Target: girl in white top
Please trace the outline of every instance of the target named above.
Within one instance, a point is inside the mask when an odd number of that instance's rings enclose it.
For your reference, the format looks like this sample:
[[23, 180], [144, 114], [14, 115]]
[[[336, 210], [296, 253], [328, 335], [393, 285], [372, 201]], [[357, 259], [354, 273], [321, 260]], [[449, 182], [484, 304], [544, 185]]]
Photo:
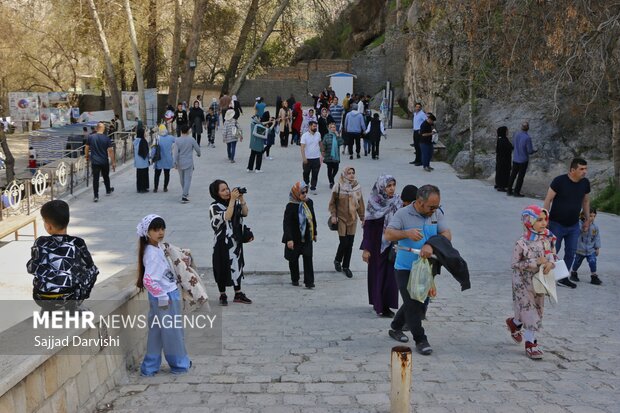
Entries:
[[181, 295], [177, 287], [176, 278], [161, 246], [165, 233], [166, 226], [164, 220], [159, 216], [152, 214], [143, 218], [137, 227], [137, 233], [140, 238], [139, 244], [138, 279], [136, 284], [138, 288], [147, 290], [150, 308], [148, 319], [149, 329], [146, 353], [141, 368], [141, 374], [145, 376], [152, 376], [160, 370], [162, 349], [172, 373], [186, 373], [192, 365], [185, 348], [183, 328], [170, 327], [166, 328], [162, 326], [162, 318], [166, 316], [176, 320], [177, 315], [182, 315]]

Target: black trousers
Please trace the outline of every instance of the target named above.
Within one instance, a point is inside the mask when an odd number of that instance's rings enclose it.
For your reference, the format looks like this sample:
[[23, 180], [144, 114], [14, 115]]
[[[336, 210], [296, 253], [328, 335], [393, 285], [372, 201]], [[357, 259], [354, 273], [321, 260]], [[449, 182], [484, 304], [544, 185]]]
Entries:
[[371, 142], [371, 151], [372, 159], [375, 159], [379, 157], [379, 152], [380, 138], [376, 138], [378, 139], [372, 139]]
[[192, 136], [196, 141], [199, 146], [200, 146], [201, 140], [201, 133], [192, 132]]
[[251, 150], [251, 152], [247, 168], [251, 171], [254, 169], [254, 163], [256, 163], [256, 170], [260, 170], [262, 165], [262, 152]]
[[264, 152], [267, 157], [271, 156], [270, 155], [270, 148], [273, 146], [271, 145], [267, 145], [265, 148]]
[[109, 193], [111, 189], [110, 183], [109, 172], [109, 163], [104, 165], [100, 165], [92, 164], [91, 167], [93, 181], [93, 187], [94, 197], [99, 197], [99, 182], [100, 174], [103, 178], [104, 183], [106, 190], [106, 192]]
[[516, 184], [514, 188], [514, 193], [521, 193], [521, 190], [528, 165], [528, 162], [521, 163], [513, 162], [512, 167], [508, 188], [508, 193], [512, 192], [513, 184], [516, 177]]
[[351, 235], [341, 236], [339, 238], [340, 242], [337, 251], [335, 259], [336, 261], [341, 262], [343, 268], [349, 268], [351, 258], [355, 235]]
[[419, 302], [411, 298], [407, 289], [410, 271], [408, 270], [395, 270], [395, 275], [398, 287], [403, 303], [397, 312], [391, 324], [392, 330], [402, 330], [406, 322], [410, 328], [414, 340], [416, 344], [427, 340], [424, 329], [422, 326], [422, 319], [424, 315], [425, 309], [424, 303]]
[[186, 125], [184, 124], [177, 124], [176, 126], [177, 137], [180, 137], [181, 135], [181, 130], [182, 126]]
[[[220, 293], [225, 293], [226, 289], [226, 283], [217, 283], [218, 285], [218, 289]], [[234, 291], [237, 292], [241, 290], [241, 279], [238, 280], [238, 285], [234, 286], [233, 287]]]
[[348, 149], [349, 155], [353, 155], [353, 146], [355, 143], [356, 154], [358, 155], [360, 154], [361, 146], [360, 144], [362, 135], [361, 133], [348, 133]]
[[421, 156], [420, 138], [420, 134], [419, 130], [414, 130], [413, 137], [413, 141], [415, 153], [415, 156], [414, 163], [420, 163], [420, 165], [422, 161]]
[[289, 130], [288, 126], [281, 130], [280, 133], [280, 145], [283, 147], [287, 147], [288, 145], [288, 140]]
[[291, 282], [299, 282], [300, 278], [299, 265], [299, 256], [301, 255], [303, 258], [304, 280], [304, 284], [307, 286], [314, 284], [314, 280], [313, 261], [312, 253], [308, 254], [302, 254], [303, 247], [302, 249], [296, 248], [291, 259], [288, 260], [291, 277]]
[[144, 192], [148, 190], [149, 188], [149, 175], [148, 173], [149, 169], [148, 167], [146, 168], [137, 168], [136, 171], [136, 187], [138, 192]]
[[[154, 176], [154, 189], [157, 190], [159, 186], [159, 182], [162, 171], [162, 169], [155, 169]], [[163, 169], [164, 175], [164, 186], [163, 184], [164, 189], [167, 189], [168, 187], [169, 182], [170, 178], [170, 169]]]
[[208, 128], [208, 140], [210, 144], [213, 144], [215, 140], [215, 128]]
[[[303, 179], [306, 185], [310, 184], [310, 189], [312, 190], [316, 189], [320, 167], [320, 157], [315, 159], [307, 159], [307, 163], [303, 164]], [[310, 180], [310, 174], [312, 174], [312, 178]]]
[[337, 174], [339, 167], [339, 162], [335, 162], [329, 161], [331, 162], [325, 162], [327, 169], [328, 182], [332, 185], [334, 184], [334, 179]]

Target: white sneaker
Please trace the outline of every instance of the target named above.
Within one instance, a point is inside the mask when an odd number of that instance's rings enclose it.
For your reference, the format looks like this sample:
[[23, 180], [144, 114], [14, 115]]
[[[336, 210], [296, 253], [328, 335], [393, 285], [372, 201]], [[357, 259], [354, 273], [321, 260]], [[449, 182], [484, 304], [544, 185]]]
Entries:
[[267, 156], [266, 159], [271, 160], [273, 160], [273, 157], [269, 156]]
[[263, 173], [263, 171], [258, 169], [254, 171], [256, 172], [255, 173], [259, 174], [257, 173]]
[[252, 173], [253, 171], [249, 169], [246, 169], [247, 174], [248, 173]]

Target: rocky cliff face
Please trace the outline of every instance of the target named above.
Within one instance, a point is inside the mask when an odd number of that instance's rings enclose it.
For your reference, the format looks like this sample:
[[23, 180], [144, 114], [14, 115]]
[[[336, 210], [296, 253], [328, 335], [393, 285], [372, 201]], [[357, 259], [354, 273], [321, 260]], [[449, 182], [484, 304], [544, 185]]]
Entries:
[[[590, 162], [590, 179], [594, 181], [595, 188], [603, 186], [614, 173], [611, 159], [611, 122], [603, 108], [594, 104], [586, 106], [583, 97], [570, 90], [562, 90], [562, 96], [554, 102], [554, 89], [550, 88], [546, 73], [541, 75], [541, 83], [535, 84], [523, 74], [532, 67], [515, 67], [511, 75], [516, 79], [523, 78], [522, 83], [514, 82], [511, 88], [494, 88], [486, 84], [479, 84], [475, 91], [473, 112], [475, 165], [478, 178], [494, 179], [496, 129], [500, 126], [508, 126], [510, 135], [518, 130], [523, 121], [528, 121], [534, 145], [538, 152], [532, 157], [524, 187], [526, 193], [543, 197], [551, 178], [567, 171], [570, 159], [577, 156], [583, 157]], [[409, 108], [413, 108], [415, 102], [422, 102], [426, 110], [436, 114], [441, 138], [455, 156], [453, 165], [460, 173], [470, 173], [468, 146], [470, 136], [469, 117], [469, 98], [464, 77], [468, 70], [470, 49], [465, 41], [454, 34], [456, 18], [448, 19], [440, 8], [430, 6], [430, 2], [414, 1], [407, 13], [407, 28], [412, 33], [408, 36], [404, 82]], [[484, 66], [479, 70], [489, 70]]]

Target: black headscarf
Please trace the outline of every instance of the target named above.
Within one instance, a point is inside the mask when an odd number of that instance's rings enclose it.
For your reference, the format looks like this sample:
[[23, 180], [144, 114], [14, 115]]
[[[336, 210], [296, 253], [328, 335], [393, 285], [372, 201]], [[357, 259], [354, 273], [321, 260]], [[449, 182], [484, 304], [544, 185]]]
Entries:
[[222, 183], [227, 185], [228, 184], [224, 181], [219, 179], [214, 180], [209, 186], [209, 192], [212, 198], [217, 202], [222, 204], [226, 206], [228, 206], [229, 202], [229, 200], [225, 200], [220, 197], [219, 194], [219, 188]]
[[506, 126], [502, 126], [497, 129], [497, 134], [498, 138], [507, 138], [507, 133], [508, 129]]
[[264, 112], [260, 120], [262, 122], [268, 122], [270, 119], [270, 115], [269, 111], [264, 111]]
[[138, 128], [136, 133], [139, 140], [138, 155], [142, 158], [147, 159], [149, 154], [149, 148], [148, 143], [145, 138], [145, 132], [144, 128]]

